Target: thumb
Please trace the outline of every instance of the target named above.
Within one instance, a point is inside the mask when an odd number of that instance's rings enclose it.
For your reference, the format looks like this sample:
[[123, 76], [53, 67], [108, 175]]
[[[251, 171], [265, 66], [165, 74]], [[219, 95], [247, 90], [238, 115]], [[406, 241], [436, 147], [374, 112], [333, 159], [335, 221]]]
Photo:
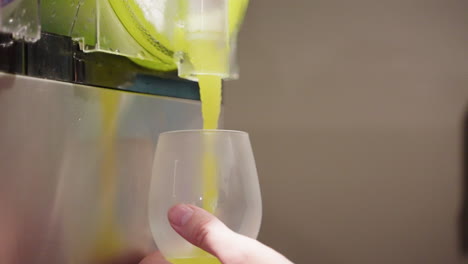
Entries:
[[168, 213], [168, 218], [173, 229], [189, 242], [213, 255], [225, 263], [222, 259], [227, 260], [231, 258], [226, 252], [226, 248], [230, 251], [236, 248], [236, 244], [239, 239], [239, 235], [235, 233], [231, 230], [215, 217], [206, 211], [196, 206], [185, 204], [180, 204], [171, 208]]
[[168, 213], [168, 218], [172, 228], [185, 239], [194, 245], [204, 250], [218, 258], [222, 263], [227, 264], [258, 263], [256, 264], [285, 263], [291, 263], [281, 255], [270, 248], [253, 239], [235, 233], [226, 226], [217, 218], [201, 208], [192, 205], [180, 204], [171, 208]]

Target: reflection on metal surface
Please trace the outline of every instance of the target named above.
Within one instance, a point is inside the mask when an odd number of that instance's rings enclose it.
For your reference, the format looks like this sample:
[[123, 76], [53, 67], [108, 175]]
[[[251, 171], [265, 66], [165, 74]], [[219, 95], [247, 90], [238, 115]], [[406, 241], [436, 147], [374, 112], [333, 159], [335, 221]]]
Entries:
[[147, 218], [148, 189], [155, 146], [158, 134], [163, 131], [178, 129], [201, 128], [200, 106], [197, 102], [142, 95], [4, 74], [0, 74], [0, 263], [11, 264], [80, 264], [97, 263], [92, 261], [92, 246], [98, 232], [101, 199], [106, 196], [99, 189], [99, 167], [103, 153], [98, 142], [102, 127], [101, 112], [99, 96], [115, 93], [121, 93], [115, 144], [117, 190], [114, 215], [123, 249], [109, 259], [98, 263], [138, 263], [141, 257], [155, 249]]

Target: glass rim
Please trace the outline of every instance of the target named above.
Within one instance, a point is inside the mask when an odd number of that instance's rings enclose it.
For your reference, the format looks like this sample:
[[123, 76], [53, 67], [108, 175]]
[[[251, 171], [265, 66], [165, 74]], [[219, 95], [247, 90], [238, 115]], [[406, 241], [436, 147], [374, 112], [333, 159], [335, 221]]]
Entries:
[[168, 131], [160, 133], [160, 136], [167, 135], [179, 134], [186, 133], [190, 133], [201, 134], [205, 132], [210, 133], [220, 133], [235, 134], [239, 134], [248, 136], [248, 133], [244, 131], [233, 130], [221, 129], [188, 129], [184, 130], [178, 130]]

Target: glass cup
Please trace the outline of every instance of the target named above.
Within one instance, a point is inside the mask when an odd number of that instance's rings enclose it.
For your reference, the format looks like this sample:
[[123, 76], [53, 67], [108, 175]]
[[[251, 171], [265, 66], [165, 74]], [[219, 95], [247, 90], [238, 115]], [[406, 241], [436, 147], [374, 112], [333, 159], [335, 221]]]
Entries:
[[[174, 231], [170, 225], [167, 216], [168, 209], [179, 203], [192, 204], [205, 209], [217, 217], [235, 232], [252, 238], [256, 238], [260, 229], [262, 205], [258, 178], [253, 154], [248, 134], [244, 132], [224, 130], [182, 130], [162, 133], [159, 137], [154, 162], [150, 189], [149, 208], [150, 225], [153, 237], [159, 249], [165, 257], [175, 263], [219, 263], [214, 259], [210, 260], [211, 256], [193, 246]], [[200, 258], [206, 259], [201, 262]]]

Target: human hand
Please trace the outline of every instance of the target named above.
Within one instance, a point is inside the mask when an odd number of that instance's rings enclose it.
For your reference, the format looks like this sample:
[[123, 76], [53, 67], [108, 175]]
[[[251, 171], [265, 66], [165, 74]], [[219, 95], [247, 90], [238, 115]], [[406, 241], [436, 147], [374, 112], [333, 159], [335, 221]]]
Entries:
[[[206, 211], [193, 205], [180, 204], [171, 208], [168, 213], [168, 218], [173, 229], [185, 239], [194, 245], [206, 251], [219, 259], [224, 264], [293, 264], [283, 256], [269, 247], [255, 240], [236, 233], [231, 230], [218, 219]], [[158, 252], [142, 260], [141, 264], [169, 264]]]

